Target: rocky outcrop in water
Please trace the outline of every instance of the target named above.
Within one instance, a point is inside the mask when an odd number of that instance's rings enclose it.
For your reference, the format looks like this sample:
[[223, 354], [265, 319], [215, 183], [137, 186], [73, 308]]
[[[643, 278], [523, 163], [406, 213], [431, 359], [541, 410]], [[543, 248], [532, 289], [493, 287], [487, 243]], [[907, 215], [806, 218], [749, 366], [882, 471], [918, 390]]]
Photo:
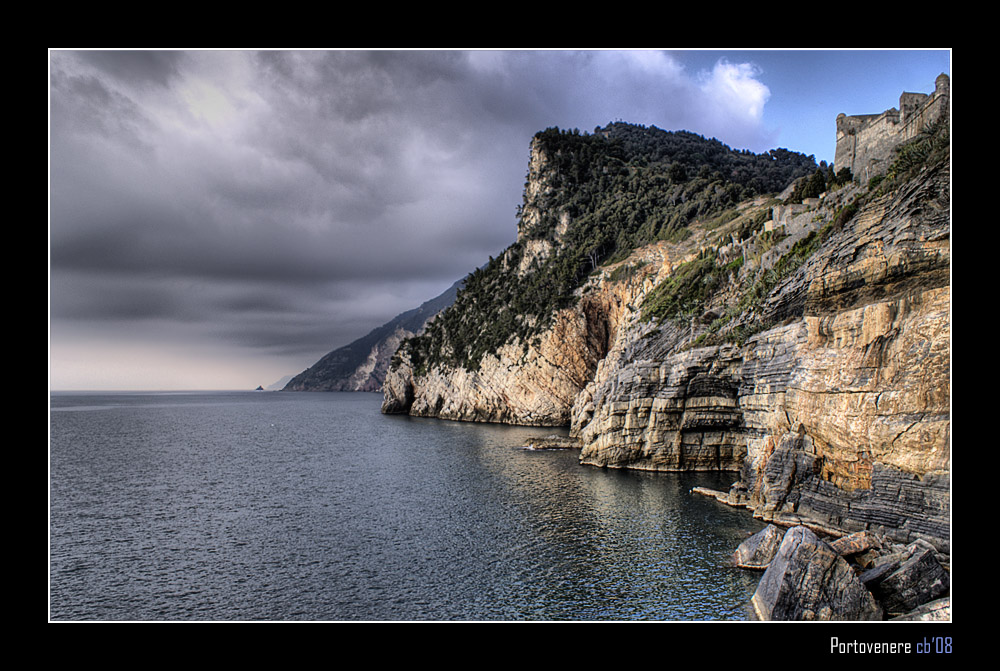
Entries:
[[749, 613], [756, 620], [938, 620], [950, 618], [950, 573], [940, 559], [948, 559], [924, 541], [917, 541], [905, 546], [873, 533], [865, 531], [834, 539], [824, 538], [803, 525], [786, 530], [772, 524], [742, 543], [734, 554], [734, 563], [741, 568], [765, 570], [749, 605]]
[[607, 348], [606, 339], [620, 311], [620, 302], [612, 294], [582, 300], [579, 308], [558, 313], [551, 328], [531, 343], [512, 342], [485, 356], [476, 370], [470, 371], [464, 368], [437, 368], [415, 376], [412, 363], [403, 351], [386, 378], [383, 412], [390, 414], [402, 413], [455, 420], [496, 422], [542, 426], [569, 425], [571, 408], [579, 391], [593, 375]]

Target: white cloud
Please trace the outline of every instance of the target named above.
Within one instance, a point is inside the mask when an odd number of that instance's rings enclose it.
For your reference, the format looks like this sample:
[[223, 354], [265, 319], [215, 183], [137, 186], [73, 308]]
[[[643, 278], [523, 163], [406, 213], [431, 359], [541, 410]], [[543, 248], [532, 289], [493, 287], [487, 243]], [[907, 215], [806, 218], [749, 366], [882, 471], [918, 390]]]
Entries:
[[761, 72], [755, 65], [748, 63], [733, 64], [721, 59], [709, 74], [702, 77], [700, 87], [710, 104], [720, 111], [722, 115], [736, 119], [758, 122], [762, 119], [764, 106], [770, 96], [769, 88], [757, 79]]
[[619, 60], [627, 69], [645, 76], [654, 76], [662, 80], [677, 80], [683, 76], [684, 69], [682, 64], [666, 52], [655, 50], [630, 50], [614, 52], [602, 52], [606, 58]]

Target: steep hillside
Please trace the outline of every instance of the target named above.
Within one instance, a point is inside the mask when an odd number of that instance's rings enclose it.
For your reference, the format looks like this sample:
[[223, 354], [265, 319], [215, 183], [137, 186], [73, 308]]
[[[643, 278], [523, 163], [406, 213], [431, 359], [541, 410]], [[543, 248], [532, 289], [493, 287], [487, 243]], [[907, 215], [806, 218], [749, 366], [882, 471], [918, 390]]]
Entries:
[[[758, 517], [785, 525], [804, 524], [838, 534], [867, 529], [906, 543], [917, 538], [945, 551], [950, 541], [950, 168], [948, 123], [939, 123], [896, 151], [887, 172], [863, 186], [786, 154], [764, 158], [723, 150], [719, 156], [690, 136], [673, 137], [700, 149], [687, 155], [709, 160], [701, 169], [673, 155], [627, 149], [660, 137], [661, 130], [616, 126], [591, 136], [546, 132], [534, 140], [517, 243], [471, 279], [454, 303], [421, 337], [404, 341], [387, 376], [383, 411], [469, 420], [569, 426], [586, 465], [652, 470], [729, 470], [737, 482], [719, 499], [750, 507]], [[753, 185], [754, 166], [775, 170], [775, 181]], [[776, 190], [800, 178], [775, 198], [757, 189]]]
[[528, 175], [518, 225], [518, 240], [501, 255], [470, 275], [455, 302], [418, 337], [406, 340], [401, 348], [387, 382], [385, 412], [404, 412], [450, 418], [546, 425], [568, 424], [573, 398], [592, 376], [609, 345], [612, 314], [581, 299], [580, 288], [601, 265], [625, 258], [637, 247], [658, 241], [671, 242], [684, 249], [693, 234], [692, 224], [735, 216], [737, 205], [744, 199], [784, 188], [793, 179], [816, 171], [814, 159], [783, 150], [760, 155], [737, 151], [699, 136], [617, 123], [589, 134], [551, 129], [538, 133], [531, 143]]
[[572, 434], [580, 438], [582, 462], [607, 467], [659, 470], [718, 468], [738, 471], [741, 477], [724, 499], [751, 507], [760, 518], [785, 524], [806, 523], [832, 532], [875, 530], [903, 542], [921, 538], [944, 550], [950, 538], [950, 410], [949, 165], [940, 155], [912, 174], [867, 190], [850, 185], [829, 194], [790, 223], [794, 232], [769, 250], [708, 247], [662, 281], [632, 282], [634, 302], [643, 307], [620, 332], [594, 378], [575, 401]]
[[392, 356], [403, 340], [420, 332], [428, 321], [443, 309], [452, 304], [462, 281], [458, 281], [440, 295], [424, 303], [417, 308], [404, 312], [356, 341], [330, 352], [309, 368], [294, 377], [283, 387], [283, 391], [380, 391]]

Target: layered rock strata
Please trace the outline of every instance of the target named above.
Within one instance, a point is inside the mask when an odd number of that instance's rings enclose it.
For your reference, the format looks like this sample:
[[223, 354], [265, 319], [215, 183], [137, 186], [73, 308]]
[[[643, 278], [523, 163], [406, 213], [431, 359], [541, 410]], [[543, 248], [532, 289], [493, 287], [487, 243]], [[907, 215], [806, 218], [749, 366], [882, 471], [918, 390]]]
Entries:
[[[701, 317], [656, 323], [643, 320], [642, 301], [684, 263], [724, 247], [738, 256], [730, 229], [698, 229], [682, 244], [661, 243], [636, 250], [630, 259], [596, 273], [579, 292], [575, 306], [556, 312], [551, 327], [529, 343], [515, 340], [483, 358], [477, 370], [437, 366], [418, 373], [404, 355], [388, 374], [383, 410], [453, 419], [570, 427], [570, 435], [580, 442], [582, 463], [602, 467], [661, 471], [732, 470], [736, 484], [724, 497], [728, 503], [747, 506], [759, 518], [785, 526], [798, 525], [841, 534], [867, 530], [903, 543], [923, 539], [942, 552], [950, 543], [950, 170], [946, 162], [929, 168], [890, 194], [867, 198], [852, 217], [838, 217], [838, 212], [862, 192], [850, 186], [821, 200], [795, 240], [830, 231], [797, 269], [783, 276], [777, 272], [789, 245], [756, 254], [742, 241], [743, 265], [701, 305]], [[753, 282], [769, 277], [775, 280], [759, 301], [746, 306], [740, 300]], [[726, 332], [756, 332], [748, 338], [727, 338]], [[568, 223], [563, 216], [555, 246]], [[520, 273], [519, 260], [511, 259], [510, 266]], [[615, 273], [628, 265], [636, 272]]]
[[818, 528], [847, 532], [868, 529], [905, 541], [923, 537], [942, 549], [948, 546], [950, 530], [950, 330], [948, 170], [940, 165], [896, 194], [873, 200], [769, 295], [759, 314], [762, 321], [784, 321], [737, 346], [690, 347], [701, 325], [693, 324], [686, 341], [675, 328], [663, 327], [654, 338], [623, 331], [594, 377], [575, 401], [572, 431], [582, 442], [581, 461], [596, 466], [664, 470], [711, 467], [738, 470], [740, 481], [729, 502], [750, 507], [759, 518], [788, 525], [806, 522]]

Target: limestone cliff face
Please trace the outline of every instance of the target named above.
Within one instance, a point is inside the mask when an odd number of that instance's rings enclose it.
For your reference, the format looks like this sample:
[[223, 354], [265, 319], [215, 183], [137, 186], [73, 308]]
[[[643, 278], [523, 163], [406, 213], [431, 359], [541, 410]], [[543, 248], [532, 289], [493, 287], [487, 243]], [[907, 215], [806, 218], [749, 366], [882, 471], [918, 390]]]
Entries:
[[[763, 198], [741, 204], [724, 222], [693, 222], [687, 239], [641, 246], [624, 260], [597, 268], [576, 292], [575, 302], [555, 312], [550, 324], [534, 337], [513, 339], [472, 366], [413, 360], [403, 347], [386, 378], [383, 411], [451, 419], [539, 425], [568, 425], [581, 446], [580, 462], [593, 466], [661, 471], [720, 470], [734, 472], [734, 487], [722, 497], [729, 503], [746, 506], [764, 520], [844, 533], [868, 529], [904, 542], [922, 538], [944, 550], [950, 537], [950, 169], [946, 161], [931, 165], [880, 196], [851, 184], [799, 208], [781, 238], [763, 224], [771, 204]], [[570, 210], [540, 215], [551, 190], [544, 176], [545, 156], [532, 157], [539, 180], [531, 183], [520, 233], [526, 244], [499, 260], [513, 275], [522, 276], [564, 246], [576, 223]], [[684, 317], [650, 318], [646, 307], [663, 287], [677, 285], [692, 263], [716, 269], [688, 288], [699, 291], [696, 305], [684, 303]]]
[[607, 352], [608, 344], [615, 331], [620, 302], [615, 296], [602, 295], [582, 299], [577, 307], [560, 311], [555, 315], [552, 326], [539, 337], [527, 343], [516, 340], [483, 357], [478, 370], [440, 366], [415, 376], [412, 364], [404, 355], [390, 371], [385, 383], [383, 412], [437, 417], [442, 419], [496, 422], [543, 426], [569, 425], [572, 405], [580, 389], [591, 379], [598, 364]]
[[675, 470], [706, 468], [739, 468], [742, 481], [732, 494], [734, 501], [750, 506], [763, 519], [787, 523], [805, 522], [835, 531], [874, 529], [905, 541], [920, 536], [943, 547], [949, 536], [950, 426], [949, 170], [939, 165], [897, 193], [871, 201], [799, 269], [772, 292], [761, 309], [762, 318], [779, 316], [783, 322], [750, 338], [741, 346], [690, 347], [699, 325], [685, 336], [666, 329], [654, 338], [636, 338], [636, 332], [624, 330], [595, 377], [576, 400], [572, 432], [582, 440], [582, 462], [606, 467]]
[[[610, 296], [585, 297], [571, 309], [560, 310], [553, 315], [551, 326], [536, 337], [524, 340], [517, 338], [482, 356], [473, 370], [463, 366], [435, 365], [418, 373], [404, 349], [400, 351], [386, 378], [382, 411], [388, 414], [401, 413], [455, 420], [496, 422], [544, 426], [569, 425], [571, 407], [578, 392], [591, 379], [598, 364], [604, 357], [615, 328], [617, 305]], [[497, 261], [507, 272], [522, 277], [532, 273], [561, 246], [571, 220], [566, 211], [551, 212], [550, 201], [557, 191], [558, 171], [550, 165], [550, 158], [537, 139], [531, 143], [528, 176], [518, 232], [518, 246], [507, 250]], [[553, 231], [546, 230], [551, 216], [558, 219]]]

